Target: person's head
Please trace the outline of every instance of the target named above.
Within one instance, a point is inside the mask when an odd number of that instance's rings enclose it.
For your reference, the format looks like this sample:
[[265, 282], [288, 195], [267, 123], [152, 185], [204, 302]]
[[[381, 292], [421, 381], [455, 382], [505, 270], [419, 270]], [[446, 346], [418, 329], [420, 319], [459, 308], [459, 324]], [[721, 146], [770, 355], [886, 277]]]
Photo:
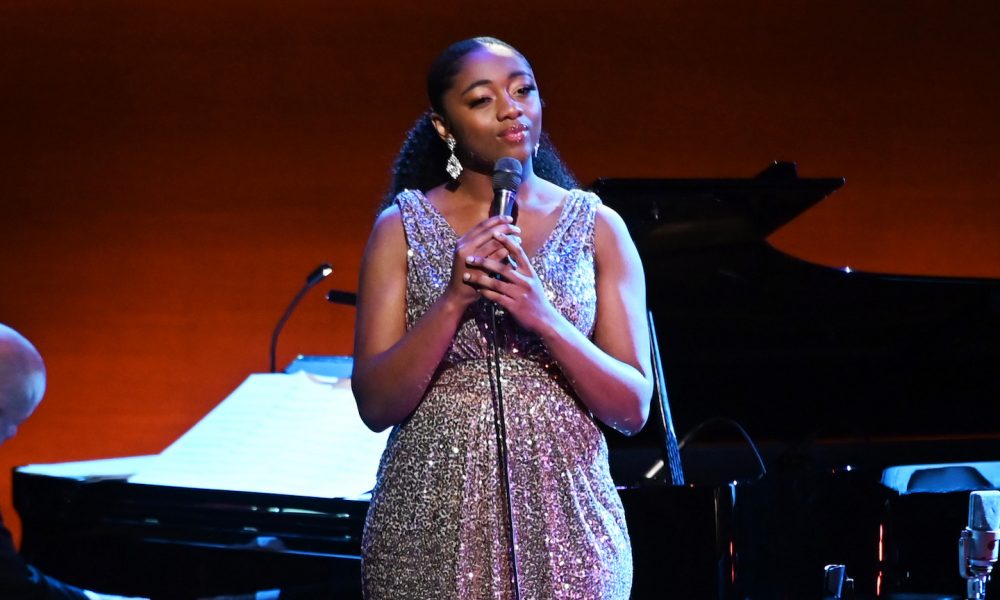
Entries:
[[432, 111], [430, 119], [442, 141], [453, 137], [457, 145], [455, 151], [464, 168], [491, 174], [494, 163], [499, 159], [508, 156], [518, 159], [530, 170], [532, 154], [540, 142], [542, 127], [542, 105], [533, 71], [524, 56], [510, 45], [494, 38], [480, 37], [458, 42], [450, 46], [434, 61], [427, 77], [427, 92]]
[[514, 156], [536, 175], [565, 188], [577, 187], [577, 182], [542, 129], [541, 104], [532, 70], [524, 56], [510, 45], [495, 38], [477, 37], [452, 44], [436, 58], [427, 75], [427, 94], [431, 109], [420, 117], [408, 133], [393, 166], [392, 181], [379, 210], [390, 204], [397, 193], [407, 188], [425, 191], [451, 180], [445, 169], [450, 153], [445, 141], [450, 134], [456, 138], [456, 153], [465, 168], [491, 174], [496, 159], [506, 156]]
[[46, 374], [44, 363], [39, 353], [29, 341], [16, 331], [0, 323], [0, 444], [14, 436], [19, 425], [31, 415], [41, 400], [45, 392]]

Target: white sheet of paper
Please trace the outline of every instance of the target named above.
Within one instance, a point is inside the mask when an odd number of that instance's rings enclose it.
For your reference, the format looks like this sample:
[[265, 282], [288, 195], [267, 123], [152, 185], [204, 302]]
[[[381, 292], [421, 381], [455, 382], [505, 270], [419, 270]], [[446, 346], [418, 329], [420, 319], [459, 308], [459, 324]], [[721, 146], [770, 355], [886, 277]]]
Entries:
[[24, 473], [80, 480], [81, 481], [99, 479], [123, 479], [134, 474], [157, 459], [159, 455], [143, 455], [137, 456], [69, 462], [31, 464], [19, 467], [16, 470]]
[[293, 374], [253, 374], [203, 419], [129, 479], [131, 483], [335, 498], [360, 496], [373, 487], [378, 463], [388, 436], [388, 431], [376, 434], [367, 429], [360, 419], [348, 380], [323, 380], [303, 372]]

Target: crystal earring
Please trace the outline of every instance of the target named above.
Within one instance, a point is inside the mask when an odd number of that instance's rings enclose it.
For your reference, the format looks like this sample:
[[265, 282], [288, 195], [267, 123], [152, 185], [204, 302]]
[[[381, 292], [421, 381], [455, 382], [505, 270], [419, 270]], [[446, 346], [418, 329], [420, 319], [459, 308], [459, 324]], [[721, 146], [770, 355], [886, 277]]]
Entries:
[[456, 141], [453, 136], [449, 135], [446, 139], [446, 143], [450, 152], [450, 156], [448, 159], [445, 170], [452, 179], [456, 181], [462, 172], [463, 168], [456, 155], [455, 156]]
[[540, 145], [540, 142], [536, 142], [535, 147], [534, 145], [534, 150], [533, 154], [535, 158], [536, 156], [537, 158]]

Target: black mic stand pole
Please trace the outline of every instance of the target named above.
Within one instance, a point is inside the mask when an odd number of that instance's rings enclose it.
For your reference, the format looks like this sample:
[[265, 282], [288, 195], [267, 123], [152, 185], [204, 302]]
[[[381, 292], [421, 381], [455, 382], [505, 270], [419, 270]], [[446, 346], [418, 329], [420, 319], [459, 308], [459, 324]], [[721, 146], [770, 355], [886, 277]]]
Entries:
[[510, 483], [509, 456], [507, 442], [506, 425], [501, 378], [500, 348], [497, 315], [497, 306], [495, 302], [490, 302], [491, 325], [493, 333], [492, 339], [493, 363], [495, 378], [494, 410], [496, 435], [498, 450], [500, 476], [506, 502], [509, 552], [512, 572], [512, 588], [514, 600], [520, 600], [520, 581], [516, 545], [516, 538], [513, 513], [513, 502]]
[[[520, 580], [517, 553], [517, 538], [515, 529], [514, 504], [511, 492], [510, 473], [505, 414], [501, 379], [500, 344], [497, 315], [498, 308], [495, 302], [490, 302], [491, 325], [493, 330], [492, 343], [495, 378], [494, 412], [500, 476], [506, 502], [509, 554], [511, 567], [513, 600], [520, 600]], [[522, 165], [518, 160], [511, 157], [504, 157], [495, 162], [492, 184], [495, 202], [489, 213], [512, 217], [512, 221], [517, 219], [514, 213], [516, 194], [522, 179]], [[508, 256], [506, 262], [516, 269], [517, 266], [512, 257]], [[502, 277], [497, 273], [492, 276], [498, 280]]]
[[672, 486], [684, 486], [684, 477], [678, 442], [672, 418], [666, 386], [662, 361], [652, 311], [647, 311], [647, 323], [650, 337], [652, 365], [657, 399], [659, 403], [661, 423], [665, 434], [664, 463], [669, 469], [667, 477]]

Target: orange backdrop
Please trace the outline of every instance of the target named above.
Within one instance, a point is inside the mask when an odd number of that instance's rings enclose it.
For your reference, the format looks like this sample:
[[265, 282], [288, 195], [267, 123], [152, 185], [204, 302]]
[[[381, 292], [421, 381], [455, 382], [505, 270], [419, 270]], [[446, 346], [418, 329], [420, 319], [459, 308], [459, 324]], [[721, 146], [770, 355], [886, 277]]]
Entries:
[[[625, 1], [591, 6], [575, 1], [477, 5], [450, 0], [427, 3], [395, 2], [235, 2], [6, 0], [0, 10], [0, 319], [31, 337], [48, 361], [49, 389], [46, 400], [18, 437], [0, 449], [0, 466], [156, 453], [183, 433], [250, 373], [266, 370], [269, 337], [275, 322], [312, 267], [330, 260], [337, 272], [306, 298], [282, 334], [277, 361], [284, 366], [297, 354], [350, 354], [354, 312], [322, 301], [327, 288], [355, 289], [359, 258], [393, 155], [410, 123], [424, 110], [423, 74], [436, 52], [455, 39], [492, 33], [520, 47], [534, 64], [546, 103], [546, 127], [579, 177], [750, 177], [776, 159], [797, 161], [802, 176], [846, 176], [847, 186], [774, 235], [778, 247], [815, 262], [878, 271], [1000, 277], [1000, 210], [996, 209], [1000, 174], [1000, 54], [994, 29], [1000, 15], [999, 3], [841, 0], [748, 2]], [[7, 476], [0, 478], [0, 502], [7, 520], [17, 527]]]

